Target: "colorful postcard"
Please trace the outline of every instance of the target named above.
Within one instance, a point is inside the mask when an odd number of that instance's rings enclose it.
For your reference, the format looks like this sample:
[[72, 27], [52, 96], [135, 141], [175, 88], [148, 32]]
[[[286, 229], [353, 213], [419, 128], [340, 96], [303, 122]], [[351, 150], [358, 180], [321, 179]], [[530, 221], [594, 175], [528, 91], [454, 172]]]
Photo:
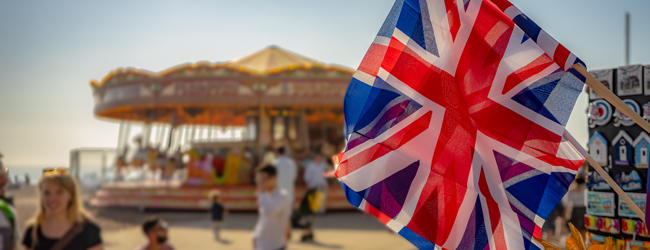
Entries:
[[[614, 72], [613, 68], [608, 70], [602, 70], [590, 71], [589, 73], [606, 87], [610, 90], [612, 90], [612, 88], [614, 80], [613, 75], [614, 77]], [[591, 100], [602, 99], [603, 97], [601, 96], [592, 89], [590, 87], [589, 92], [589, 97]]]
[[[622, 198], [619, 197], [619, 201], [618, 212], [619, 216], [626, 217], [634, 217], [638, 218], [638, 216], [629, 207]], [[645, 211], [646, 203], [646, 194], [644, 193], [626, 193], [642, 211]]]
[[613, 217], [615, 216], [614, 193], [596, 192], [590, 191], [586, 193], [587, 199], [587, 213], [593, 215], [608, 216]]
[[643, 72], [643, 65], [629, 65], [619, 67], [617, 71], [617, 95], [620, 96], [638, 95], [643, 94], [642, 78]]
[[625, 218], [621, 220], [621, 232], [625, 234], [632, 235], [637, 235], [645, 237], [650, 237], [650, 234], [649, 234], [647, 229], [645, 223], [639, 220], [629, 219], [625, 219]]
[[[585, 237], [586, 237], [586, 242], [585, 242], [588, 248], [593, 245], [597, 244], [601, 245], [605, 243], [605, 236], [593, 234], [591, 233], [587, 233]], [[616, 245], [616, 250], [625, 250], [626, 245], [626, 241], [625, 240], [613, 238], [613, 240]]]
[[629, 240], [630, 239], [626, 240], [626, 246], [625, 250], [645, 250], [650, 249], [650, 242], [645, 241], [641, 241]]
[[619, 173], [621, 174], [616, 175], [615, 180], [618, 185], [625, 191], [629, 191], [640, 190], [642, 187], [642, 180], [640, 176], [637, 171], [633, 170], [628, 174], [624, 172]]

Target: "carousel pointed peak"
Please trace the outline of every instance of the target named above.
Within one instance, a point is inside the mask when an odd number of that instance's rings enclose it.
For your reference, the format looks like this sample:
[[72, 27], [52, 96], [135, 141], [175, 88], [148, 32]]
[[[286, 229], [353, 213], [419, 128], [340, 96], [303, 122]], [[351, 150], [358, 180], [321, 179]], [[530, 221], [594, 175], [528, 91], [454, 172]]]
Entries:
[[314, 66], [321, 66], [322, 63], [297, 54], [284, 49], [276, 45], [271, 45], [264, 49], [249, 55], [231, 60], [227, 64], [231, 66], [239, 67], [241, 70], [245, 70], [261, 74], [266, 74], [280, 71], [287, 68], [305, 67]]

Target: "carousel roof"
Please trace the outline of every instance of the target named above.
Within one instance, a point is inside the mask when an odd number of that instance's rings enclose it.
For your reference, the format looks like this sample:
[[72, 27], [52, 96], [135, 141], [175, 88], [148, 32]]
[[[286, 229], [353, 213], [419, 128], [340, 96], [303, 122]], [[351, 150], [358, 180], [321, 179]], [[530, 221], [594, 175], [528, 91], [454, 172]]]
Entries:
[[327, 65], [274, 46], [270, 46], [253, 54], [222, 63], [200, 62], [176, 66], [160, 72], [153, 72], [134, 68], [118, 69], [109, 73], [100, 81], [91, 81], [95, 102], [95, 115], [109, 119], [180, 124], [244, 124], [247, 116], [253, 115], [263, 106], [270, 109], [289, 109], [293, 107], [326, 108], [342, 109], [346, 89], [355, 71], [348, 68], [334, 65]]
[[99, 81], [91, 80], [90, 85], [96, 88], [101, 88], [107, 85], [117, 85], [139, 80], [169, 77], [181, 74], [185, 71], [190, 70], [194, 70], [198, 68], [209, 69], [216, 73], [224, 71], [220, 69], [231, 70], [228, 72], [239, 72], [252, 77], [265, 77], [271, 75], [277, 75], [284, 72], [296, 70], [322, 69], [329, 71], [337, 71], [346, 74], [353, 74], [354, 70], [343, 66], [335, 65], [327, 65], [286, 50], [275, 45], [271, 45], [265, 49], [243, 57], [238, 58], [225, 62], [211, 62], [203, 61], [178, 65], [159, 72], [130, 67], [124, 68], [119, 68], [109, 73]]
[[321, 63], [316, 61], [293, 53], [282, 49], [278, 46], [272, 45], [262, 50], [244, 57], [234, 59], [226, 63], [226, 65], [237, 67], [241, 69], [245, 69], [251, 72], [261, 74], [267, 74], [283, 70], [283, 69], [300, 67], [321, 65]]

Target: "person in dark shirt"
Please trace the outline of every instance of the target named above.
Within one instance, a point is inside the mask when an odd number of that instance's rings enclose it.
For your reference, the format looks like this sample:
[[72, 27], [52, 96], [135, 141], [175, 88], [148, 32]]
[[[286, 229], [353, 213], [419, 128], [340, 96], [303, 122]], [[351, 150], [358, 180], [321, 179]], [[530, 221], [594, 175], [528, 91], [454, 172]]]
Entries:
[[[84, 211], [79, 193], [78, 185], [75, 179], [67, 173], [67, 169], [63, 168], [45, 169], [42, 177], [37, 184], [40, 191], [40, 204], [36, 215], [26, 230], [24, 236], [22, 243], [27, 250], [101, 250], [103, 247], [99, 226], [91, 221], [89, 215]], [[53, 248], [58, 244], [58, 248]]]
[[211, 217], [213, 229], [215, 240], [220, 242], [222, 241], [221, 236], [221, 230], [223, 226], [223, 221], [224, 213], [226, 212], [221, 200], [220, 193], [217, 191], [211, 193], [211, 199], [212, 203], [210, 211], [211, 211]]

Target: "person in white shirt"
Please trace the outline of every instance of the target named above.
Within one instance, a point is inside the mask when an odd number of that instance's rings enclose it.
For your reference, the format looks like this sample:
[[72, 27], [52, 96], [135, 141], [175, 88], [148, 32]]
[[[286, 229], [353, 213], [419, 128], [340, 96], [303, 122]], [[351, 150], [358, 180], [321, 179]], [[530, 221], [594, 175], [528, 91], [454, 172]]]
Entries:
[[282, 250], [286, 249], [287, 241], [286, 232], [289, 227], [288, 223], [291, 212], [290, 200], [286, 190], [279, 186], [277, 180], [277, 169], [273, 166], [269, 165], [260, 169], [256, 176], [258, 191], [258, 198], [257, 202], [259, 207], [259, 218], [254, 230], [253, 237], [253, 249], [258, 250]]
[[297, 167], [295, 161], [287, 155], [284, 147], [281, 147], [276, 150], [277, 158], [274, 164], [277, 170], [277, 185], [286, 190], [290, 198], [291, 206], [293, 208], [293, 203], [295, 199], [294, 193], [296, 177], [297, 177]]
[[324, 174], [328, 171], [326, 162], [322, 154], [315, 153], [314, 156], [313, 161], [308, 164], [305, 170], [303, 177], [305, 182], [308, 189], [325, 189], [327, 186], [327, 181]]

